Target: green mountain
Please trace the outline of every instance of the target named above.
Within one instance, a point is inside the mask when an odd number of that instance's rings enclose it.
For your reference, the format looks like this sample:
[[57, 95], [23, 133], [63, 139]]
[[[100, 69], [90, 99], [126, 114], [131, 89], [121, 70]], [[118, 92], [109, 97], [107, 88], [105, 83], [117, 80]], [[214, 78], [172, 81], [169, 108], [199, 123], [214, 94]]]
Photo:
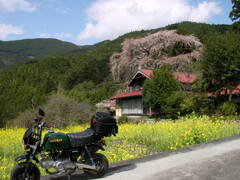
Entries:
[[79, 46], [75, 45], [71, 43], [62, 41], [55, 39], [24, 39], [26, 40], [8, 41], [0, 41], [0, 69], [12, 64], [26, 60], [40, 58], [51, 55], [57, 55], [66, 53], [79, 49]]
[[[91, 46], [85, 46], [82, 48], [77, 49], [76, 46], [69, 44], [68, 50], [73, 52], [68, 54], [56, 56], [50, 56], [36, 60], [30, 60], [25, 63], [5, 69], [0, 72], [0, 127], [4, 125], [9, 119], [16, 117], [18, 113], [30, 108], [29, 103], [30, 99], [33, 99], [41, 104], [45, 102], [49, 95], [61, 92], [70, 96], [79, 101], [88, 101], [93, 104], [112, 95], [116, 89], [114, 85], [116, 83], [111, 81], [110, 64], [110, 56], [115, 52], [121, 52], [121, 44], [125, 39], [143, 37], [164, 29], [176, 29], [177, 32], [181, 34], [193, 34], [198, 37], [204, 43], [208, 36], [217, 33], [225, 33], [231, 30], [231, 25], [212, 25], [200, 23], [184, 22], [167, 26], [159, 29], [136, 31], [125, 34], [112, 41], [104, 41]], [[15, 58], [18, 59], [17, 54], [20, 52], [24, 52], [25, 57], [29, 56], [33, 56], [37, 57], [46, 55], [57, 51], [52, 51], [58, 49], [62, 54], [66, 47], [60, 43], [54, 46], [50, 45], [43, 46], [44, 42], [40, 47], [38, 40], [32, 42], [32, 51], [22, 48], [25, 47], [29, 47], [28, 40], [23, 41], [18, 41], [24, 45], [20, 45], [8, 52], [15, 52]], [[50, 42], [61, 42], [56, 40], [47, 40]], [[0, 45], [1, 49], [7, 49], [8, 45], [4, 48]], [[8, 53], [9, 57], [12, 53]], [[1, 50], [0, 52], [5, 52]]]

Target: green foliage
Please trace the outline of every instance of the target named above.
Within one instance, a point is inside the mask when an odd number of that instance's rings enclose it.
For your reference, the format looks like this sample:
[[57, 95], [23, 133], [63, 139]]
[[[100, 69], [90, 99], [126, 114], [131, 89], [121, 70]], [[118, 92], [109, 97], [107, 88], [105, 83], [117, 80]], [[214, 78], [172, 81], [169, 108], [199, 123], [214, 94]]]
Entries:
[[170, 57], [177, 56], [181, 54], [191, 53], [196, 47], [195, 48], [194, 44], [190, 45], [189, 44], [185, 44], [185, 43], [181, 41], [178, 41], [176, 42], [171, 46], [164, 49], [163, 48], [163, 53]]
[[118, 117], [117, 121], [119, 125], [120, 124], [124, 124], [129, 122], [129, 121], [128, 117], [123, 115], [123, 116]]
[[237, 104], [233, 102], [227, 101], [225, 101], [220, 107], [221, 113], [224, 115], [236, 115], [237, 109]]
[[207, 85], [207, 89], [211, 91], [215, 91], [223, 87], [227, 87], [230, 89], [236, 88], [235, 87], [240, 84], [240, 79], [239, 75], [240, 71], [240, 63], [239, 59], [240, 55], [240, 34], [232, 33], [228, 33], [225, 35], [218, 35], [210, 36], [208, 40], [205, 45], [206, 47], [203, 56], [202, 66], [203, 82]]
[[[61, 86], [68, 90], [70, 90], [76, 86], [80, 82], [82, 82], [90, 80], [97, 84], [101, 83], [105, 78], [109, 76], [109, 66], [107, 65], [109, 56], [100, 53], [96, 54], [92, 53], [91, 55], [87, 54], [75, 54], [64, 56], [54, 57], [50, 57], [46, 58], [36, 61], [36, 60], [22, 65], [10, 68], [0, 72], [0, 106], [2, 107], [0, 115], [2, 117], [1, 121], [6, 121], [15, 117], [18, 113], [23, 111], [29, 108], [29, 102], [32, 98], [41, 104], [45, 101], [46, 97], [53, 93], [57, 91], [59, 86]], [[100, 95], [105, 98], [109, 93], [104, 91], [104, 95]]]
[[238, 0], [231, 0], [233, 5], [232, 7], [232, 11], [230, 12], [229, 17], [230, 17], [233, 22], [234, 20], [233, 29], [233, 30], [239, 33], [240, 31], [240, 1]]
[[62, 41], [55, 39], [25, 39], [27, 40], [7, 41], [0, 41], [0, 69], [2, 66], [2, 68], [14, 63], [23, 61], [24, 60], [35, 58], [46, 57], [44, 56], [55, 55], [64, 54], [68, 52], [70, 52], [79, 48], [78, 46], [71, 43]]
[[233, 23], [232, 28], [233, 28], [233, 32], [239, 33], [240, 31], [240, 21]]
[[[110, 75], [109, 58], [113, 52], [121, 52], [121, 44], [125, 39], [141, 37], [166, 29], [176, 29], [178, 33], [187, 34], [194, 34], [202, 40], [208, 39], [209, 34], [214, 34], [219, 33], [223, 34], [232, 29], [230, 25], [210, 25], [201, 23], [183, 22], [152, 30], [134, 31], [121, 36], [112, 41], [104, 41], [91, 46], [85, 46], [77, 47], [71, 44], [51, 39], [43, 40], [39, 39], [35, 40], [30, 40], [6, 42], [0, 42], [0, 56], [5, 57], [10, 57], [4, 59], [15, 59], [17, 61], [24, 59], [28, 56], [41, 57], [47, 55], [54, 55], [71, 51], [71, 54], [58, 56], [48, 57], [36, 60], [29, 60], [11, 67], [4, 70], [0, 71], [0, 128], [9, 120], [16, 117], [19, 113], [24, 111], [29, 108], [29, 99], [33, 99], [41, 104], [45, 103], [48, 96], [54, 94], [60, 90], [67, 95], [78, 101], [86, 101], [93, 104], [109, 97], [113, 95], [118, 86], [112, 82], [107, 82]], [[158, 106], [162, 105], [160, 99], [168, 97], [168, 95], [164, 95], [166, 91], [160, 92], [155, 96], [151, 97], [149, 94], [147, 97], [152, 106]], [[170, 51], [170, 54], [177, 54], [179, 50], [181, 51], [182, 46], [176, 45], [178, 50]], [[5, 66], [0, 59], [0, 68]], [[160, 56], [157, 51], [153, 56]], [[172, 92], [175, 88], [170, 88]]]
[[184, 71], [184, 72], [189, 74], [193, 74], [197, 75], [197, 79], [200, 75], [201, 73], [201, 61], [195, 61], [193, 58], [193, 61], [185, 66]]
[[37, 60], [32, 60], [9, 68], [0, 72], [0, 107], [2, 107], [0, 111], [0, 128], [4, 125], [7, 120], [14, 118], [21, 112], [29, 108], [29, 102], [32, 98], [41, 104], [46, 101], [46, 97], [58, 91], [60, 86], [65, 91], [70, 92], [70, 94], [76, 94], [73, 98], [78, 99], [79, 94], [75, 93], [72, 93], [71, 90], [77, 89], [77, 85], [82, 83], [85, 81], [93, 81], [95, 89], [91, 89], [91, 93], [86, 95], [85, 97], [78, 100], [84, 99], [91, 103], [95, 103], [101, 100], [106, 99], [113, 94], [116, 87], [111, 82], [107, 83], [102, 83], [110, 76], [109, 59], [113, 52], [121, 51], [121, 43], [124, 39], [117, 39], [113, 41], [107, 41], [91, 46], [83, 47], [74, 51], [73, 53], [66, 55], [48, 57]]
[[233, 4], [232, 9], [232, 10], [229, 15], [229, 16], [232, 20], [233, 21], [239, 21], [240, 19], [240, 1], [238, 0], [231, 0], [232, 4]]
[[97, 84], [101, 82], [107, 77], [108, 77], [110, 72], [109, 68], [107, 64], [108, 59], [102, 57], [101, 57], [99, 53], [99, 57], [92, 55], [86, 55], [82, 57], [81, 56], [77, 57], [80, 59], [76, 60], [78, 59], [71, 60], [71, 69], [68, 69], [63, 78], [63, 85], [65, 89], [71, 89], [76, 85], [85, 81], [92, 81]]
[[[196, 79], [194, 81], [191, 87], [192, 87], [192, 91], [195, 92], [203, 92], [207, 90], [207, 86], [208, 86], [205, 82], [202, 76], [203, 75], [198, 75]], [[199, 70], [202, 71], [202, 69]]]
[[172, 74], [171, 67], [169, 66], [162, 66], [161, 68], [155, 71], [153, 77], [150, 79], [145, 81], [144, 88], [144, 94], [143, 99], [145, 103], [146, 104], [151, 107], [159, 109], [159, 108], [163, 108], [166, 105], [168, 97], [173, 93], [171, 92], [177, 91], [179, 87], [179, 85], [175, 78], [174, 78]]
[[143, 37], [153, 33], [155, 33], [161, 30], [175, 30], [178, 32], [177, 33], [185, 35], [193, 35], [197, 36], [202, 42], [205, 39], [207, 39], [208, 35], [214, 34], [218, 33], [223, 34], [231, 30], [232, 30], [232, 26], [230, 25], [219, 24], [219, 25], [212, 24], [212, 25], [204, 23], [200, 23], [185, 21], [183, 22], [177, 23], [169, 25], [165, 27], [149, 30], [144, 30], [131, 32], [119, 37], [118, 40], [121, 40], [131, 38]]
[[176, 119], [181, 114], [182, 109], [181, 104], [182, 106], [182, 103], [187, 96], [187, 94], [183, 92], [179, 91], [174, 91], [176, 92], [172, 92], [166, 99], [166, 103], [163, 105], [162, 110], [166, 118]]
[[232, 29], [231, 25], [212, 25], [203, 23], [187, 22], [180, 22], [182, 23], [178, 23], [167, 26], [165, 29], [172, 30], [174, 30], [173, 29], [177, 31], [177, 33], [185, 35], [192, 35], [192, 34], [196, 36], [202, 41], [209, 38], [208, 37], [209, 35], [218, 33], [223, 34], [231, 30]]
[[190, 94], [184, 98], [180, 105], [182, 115], [183, 114], [188, 114], [194, 112], [198, 112], [199, 110], [199, 98], [200, 97], [196, 96]]
[[189, 114], [193, 112], [200, 112], [201, 103], [202, 97], [181, 91], [175, 91], [167, 98], [166, 103], [163, 107], [163, 110], [162, 110], [165, 115], [165, 117], [169, 118], [174, 119], [178, 118], [180, 115], [184, 115]]
[[73, 98], [78, 101], [86, 101], [92, 104], [95, 104], [112, 96], [113, 96], [116, 91], [118, 87], [118, 84], [112, 81], [107, 81], [97, 85], [92, 81], [84, 81], [84, 82], [77, 85], [72, 89], [69, 91], [64, 92], [69, 96]]

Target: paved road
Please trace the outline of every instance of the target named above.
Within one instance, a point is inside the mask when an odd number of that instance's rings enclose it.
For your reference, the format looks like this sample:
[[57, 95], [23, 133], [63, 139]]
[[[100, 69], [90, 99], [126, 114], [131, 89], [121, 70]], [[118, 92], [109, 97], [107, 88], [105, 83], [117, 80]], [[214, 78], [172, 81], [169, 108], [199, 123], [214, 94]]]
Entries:
[[[181, 180], [240, 180], [240, 136], [236, 136], [225, 139], [204, 144], [192, 146], [175, 151], [163, 153], [161, 154], [130, 161], [120, 162], [122, 163], [113, 164], [108, 173], [101, 179], [110, 180]], [[89, 179], [81, 173], [73, 176], [70, 180], [78, 180], [82, 179], [84, 180]], [[66, 177], [55, 177], [51, 178], [45, 177], [40, 180], [66, 180]]]

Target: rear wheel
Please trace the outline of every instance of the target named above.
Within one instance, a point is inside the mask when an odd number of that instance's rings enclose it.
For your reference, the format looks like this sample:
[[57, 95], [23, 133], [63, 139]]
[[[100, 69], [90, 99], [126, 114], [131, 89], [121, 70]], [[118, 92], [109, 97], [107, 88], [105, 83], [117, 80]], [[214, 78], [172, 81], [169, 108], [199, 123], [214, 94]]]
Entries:
[[92, 157], [95, 163], [96, 163], [97, 169], [98, 170], [84, 169], [83, 168], [84, 173], [90, 177], [93, 178], [99, 178], [101, 177], [107, 172], [109, 165], [107, 158], [102, 154], [98, 153], [96, 153], [92, 155]]
[[30, 163], [28, 168], [26, 172], [26, 176], [24, 177], [25, 170], [27, 167], [27, 163], [23, 163], [19, 164], [15, 165], [16, 166], [12, 169], [11, 174], [10, 180], [40, 180], [40, 172], [38, 168], [35, 164], [31, 163]]

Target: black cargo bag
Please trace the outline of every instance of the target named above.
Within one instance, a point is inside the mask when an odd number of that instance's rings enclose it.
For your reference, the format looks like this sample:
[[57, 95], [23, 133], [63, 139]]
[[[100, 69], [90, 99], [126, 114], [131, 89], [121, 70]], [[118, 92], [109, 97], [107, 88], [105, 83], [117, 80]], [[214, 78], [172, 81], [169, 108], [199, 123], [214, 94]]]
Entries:
[[91, 128], [95, 131], [96, 135], [100, 136], [101, 137], [107, 137], [113, 135], [115, 136], [118, 132], [118, 127], [116, 121], [116, 119], [108, 114], [109, 113], [101, 112], [97, 112], [93, 117], [91, 121]]

